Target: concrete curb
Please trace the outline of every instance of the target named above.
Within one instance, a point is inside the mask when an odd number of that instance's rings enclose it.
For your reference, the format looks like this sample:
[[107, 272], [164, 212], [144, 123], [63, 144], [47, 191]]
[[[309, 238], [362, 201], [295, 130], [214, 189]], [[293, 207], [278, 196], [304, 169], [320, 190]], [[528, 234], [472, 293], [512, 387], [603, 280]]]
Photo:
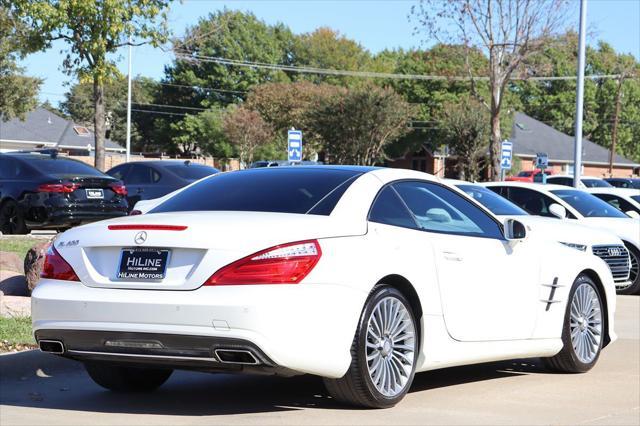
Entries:
[[78, 362], [58, 356], [44, 353], [38, 350], [20, 351], [22, 352], [0, 354], [0, 376], [5, 383], [10, 380], [25, 380], [36, 376], [41, 377], [52, 376], [60, 374], [67, 374], [83, 370], [82, 365]]

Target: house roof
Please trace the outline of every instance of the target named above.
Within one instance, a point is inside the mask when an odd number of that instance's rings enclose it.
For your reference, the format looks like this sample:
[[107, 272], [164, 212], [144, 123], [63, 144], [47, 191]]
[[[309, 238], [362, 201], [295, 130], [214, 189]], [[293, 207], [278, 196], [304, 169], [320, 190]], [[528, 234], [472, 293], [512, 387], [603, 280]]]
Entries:
[[[535, 157], [537, 153], [547, 153], [549, 161], [573, 163], [574, 151], [574, 138], [563, 133], [521, 112], [517, 112], [514, 117], [513, 129], [510, 139], [513, 143], [514, 155]], [[583, 139], [583, 163], [588, 164], [607, 165], [609, 161], [609, 150], [586, 139]], [[614, 166], [636, 167], [640, 164], [616, 154], [614, 158]]]
[[[70, 120], [65, 119], [42, 107], [39, 107], [25, 115], [25, 121], [15, 118], [6, 122], [0, 121], [0, 149], [8, 146], [30, 148], [39, 145], [43, 145], [47, 147], [55, 147], [65, 149], [86, 149], [89, 144], [94, 151], [95, 147], [94, 133], [83, 126], [77, 124]], [[119, 151], [124, 150], [121, 146], [107, 138], [105, 142], [105, 149], [112, 151]]]

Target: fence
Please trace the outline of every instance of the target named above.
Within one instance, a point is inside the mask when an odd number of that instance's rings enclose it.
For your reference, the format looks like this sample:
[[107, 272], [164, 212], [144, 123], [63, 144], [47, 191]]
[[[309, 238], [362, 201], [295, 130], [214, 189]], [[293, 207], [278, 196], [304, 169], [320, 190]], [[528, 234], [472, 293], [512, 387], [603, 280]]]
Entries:
[[[130, 155], [130, 161], [153, 161], [162, 160], [185, 161], [187, 160], [193, 163], [206, 165], [214, 167], [222, 171], [238, 170], [240, 167], [240, 163], [238, 159], [222, 159], [210, 157], [188, 159], [182, 158], [176, 158], [167, 156], [155, 157], [145, 157], [141, 155]], [[105, 159], [105, 170], [108, 170], [127, 161], [125, 155], [107, 153]], [[74, 155], [68, 157], [80, 161], [93, 166], [95, 160], [93, 156], [72, 156]]]

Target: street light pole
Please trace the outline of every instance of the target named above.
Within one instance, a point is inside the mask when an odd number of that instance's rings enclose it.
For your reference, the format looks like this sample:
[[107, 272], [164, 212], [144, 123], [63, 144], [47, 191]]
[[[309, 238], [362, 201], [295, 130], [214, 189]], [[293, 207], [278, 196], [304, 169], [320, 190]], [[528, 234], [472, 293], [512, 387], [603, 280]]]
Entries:
[[582, 132], [583, 110], [584, 73], [585, 67], [585, 52], [586, 28], [587, 0], [581, 0], [580, 5], [579, 45], [578, 50], [578, 71], [576, 102], [575, 127], [574, 165], [574, 175], [573, 186], [578, 188], [580, 182], [582, 163]]
[[128, 58], [128, 81], [127, 104], [127, 112], [126, 135], [126, 162], [130, 162], [130, 156], [131, 148], [130, 144], [131, 132], [131, 103], [132, 81], [132, 39], [129, 35]]

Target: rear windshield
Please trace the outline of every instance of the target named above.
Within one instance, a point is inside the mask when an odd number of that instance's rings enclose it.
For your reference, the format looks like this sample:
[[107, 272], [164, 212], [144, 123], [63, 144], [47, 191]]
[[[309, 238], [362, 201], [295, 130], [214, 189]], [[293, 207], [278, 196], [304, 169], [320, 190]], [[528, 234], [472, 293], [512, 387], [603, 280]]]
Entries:
[[486, 188], [474, 185], [467, 185], [463, 184], [457, 186], [469, 196], [474, 199], [496, 215], [508, 215], [515, 216], [528, 215], [528, 213], [508, 200]]
[[166, 169], [184, 179], [193, 181], [198, 180], [202, 178], [219, 172], [219, 170], [209, 166], [201, 165], [188, 165], [180, 164], [178, 165], [167, 165], [163, 167]]
[[632, 199], [640, 203], [640, 195], [635, 195], [630, 197], [632, 198]]
[[361, 172], [350, 170], [289, 167], [279, 168], [261, 168], [218, 174], [197, 183], [177, 194], [155, 208], [150, 213], [185, 211], [250, 211], [329, 215], [347, 188]]
[[556, 190], [550, 191], [554, 194], [570, 205], [585, 217], [601, 217], [624, 218], [628, 217], [619, 210], [602, 200], [588, 193], [581, 191], [567, 189], [569, 190]]
[[103, 177], [107, 175], [94, 168], [84, 163], [78, 161], [62, 158], [41, 157], [33, 155], [33, 157], [29, 157], [27, 160], [30, 165], [42, 174], [66, 176], [72, 175], [79, 176], [99, 176]]

